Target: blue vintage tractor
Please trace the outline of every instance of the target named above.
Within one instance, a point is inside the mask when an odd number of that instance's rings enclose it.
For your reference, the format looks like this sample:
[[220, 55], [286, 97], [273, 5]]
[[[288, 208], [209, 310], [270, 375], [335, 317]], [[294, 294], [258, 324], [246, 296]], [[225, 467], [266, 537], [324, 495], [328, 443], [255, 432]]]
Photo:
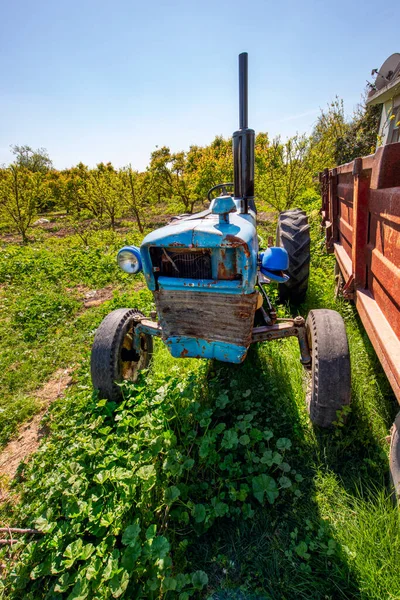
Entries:
[[278, 281], [280, 298], [292, 304], [303, 301], [307, 290], [310, 258], [309, 224], [305, 212], [298, 209], [286, 211], [279, 215], [277, 231], [277, 246], [259, 252], [256, 224], [256, 209], [254, 197], [254, 131], [248, 128], [247, 75], [247, 52], [239, 56], [240, 129], [233, 134], [234, 182], [217, 185], [208, 192], [209, 208], [197, 214], [177, 216], [167, 225], [147, 235], [139, 248], [131, 246], [122, 248], [117, 255], [118, 264], [124, 271], [133, 275], [143, 270], [148, 288], [152, 291], [156, 308], [151, 321], [134, 308], [113, 310], [102, 322], [96, 332], [91, 357], [91, 370], [93, 385], [105, 399], [118, 400], [122, 397], [120, 382], [124, 380], [135, 381], [140, 370], [148, 366], [152, 353], [154, 336], [160, 337], [173, 356], [181, 358], [191, 357], [213, 359], [230, 363], [243, 363], [251, 343], [268, 341], [295, 336], [299, 342], [301, 361], [308, 373], [307, 402], [312, 422], [328, 428], [337, 417], [337, 411], [350, 402], [350, 361], [345, 327], [340, 314], [330, 310], [312, 310], [305, 321], [300, 315], [292, 319], [278, 319], [266, 291], [268, 284]]

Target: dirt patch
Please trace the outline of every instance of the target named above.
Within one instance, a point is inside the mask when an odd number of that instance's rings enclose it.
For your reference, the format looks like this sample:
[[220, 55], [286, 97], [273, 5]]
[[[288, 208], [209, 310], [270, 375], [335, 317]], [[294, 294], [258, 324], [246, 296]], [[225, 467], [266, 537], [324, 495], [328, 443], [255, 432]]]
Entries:
[[87, 308], [98, 306], [107, 301], [111, 299], [113, 295], [113, 291], [114, 287], [110, 285], [98, 290], [90, 290], [84, 293], [83, 299], [84, 307]]
[[[111, 284], [98, 290], [90, 289], [83, 285], [79, 285], [73, 288], [66, 288], [67, 291], [77, 296], [77, 297], [83, 304], [83, 308], [86, 309], [99, 306], [105, 302], [112, 299], [113, 293], [117, 288]], [[146, 287], [146, 285], [141, 281], [135, 281], [133, 288], [135, 292]]]
[[40, 412], [33, 417], [30, 421], [22, 426], [19, 431], [17, 437], [10, 441], [0, 454], [0, 477], [5, 476], [11, 479], [15, 476], [16, 471], [21, 461], [25, 460], [38, 448], [41, 438], [47, 433], [41, 422], [44, 415], [52, 402], [63, 395], [66, 389], [71, 383], [72, 379], [70, 370], [59, 369], [45, 385], [34, 394], [41, 405]]

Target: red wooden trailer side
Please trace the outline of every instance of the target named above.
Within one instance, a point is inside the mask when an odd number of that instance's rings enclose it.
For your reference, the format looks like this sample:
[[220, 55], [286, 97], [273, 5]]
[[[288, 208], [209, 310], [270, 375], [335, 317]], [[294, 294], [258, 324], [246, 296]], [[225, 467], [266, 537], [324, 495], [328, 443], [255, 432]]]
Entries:
[[380, 147], [374, 154], [330, 170], [326, 169], [320, 176], [322, 195], [322, 216], [326, 231], [326, 245], [329, 252], [334, 252], [345, 283], [343, 293], [345, 297], [353, 299], [365, 328], [400, 404], [400, 142]]

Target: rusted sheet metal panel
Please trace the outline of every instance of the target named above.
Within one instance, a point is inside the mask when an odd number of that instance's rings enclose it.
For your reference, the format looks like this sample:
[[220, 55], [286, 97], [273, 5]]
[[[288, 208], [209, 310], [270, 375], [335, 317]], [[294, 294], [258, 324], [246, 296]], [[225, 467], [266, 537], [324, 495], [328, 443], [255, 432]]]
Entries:
[[376, 248], [390, 261], [396, 266], [400, 266], [400, 187], [398, 188], [390, 188], [386, 190], [371, 190], [371, 195], [369, 204], [370, 214], [369, 234], [368, 243], [370, 248]]
[[[371, 194], [369, 204], [371, 212], [379, 215], [383, 218], [390, 220], [400, 226], [400, 186], [398, 187], [375, 190], [371, 190]], [[400, 171], [400, 164], [399, 169]]]
[[378, 149], [374, 156], [374, 160], [373, 175], [371, 181], [371, 189], [380, 189], [400, 186], [400, 142], [383, 146]]
[[[337, 202], [337, 217], [334, 218], [337, 221], [338, 235], [334, 242], [340, 242], [351, 259], [352, 254], [353, 232], [353, 195], [354, 187], [352, 174], [347, 172], [341, 172], [339, 167], [336, 171], [338, 172], [337, 178], [338, 182], [337, 187], [337, 197], [332, 199], [333, 203]], [[346, 167], [354, 163], [349, 163]], [[334, 176], [333, 171], [332, 169], [332, 176]], [[335, 229], [335, 224], [333, 226]]]
[[[353, 204], [353, 179], [348, 182], [342, 180], [342, 176], [338, 175], [338, 180], [337, 193], [340, 199], [341, 203], [347, 206], [351, 209]], [[348, 215], [346, 215], [346, 219], [351, 223], [351, 214], [350, 209]]]
[[357, 290], [356, 297], [356, 306], [364, 326], [378, 356], [388, 378], [399, 403], [400, 403], [400, 341], [394, 332], [390, 324], [380, 309], [376, 301], [370, 292], [363, 290]]
[[326, 222], [331, 220], [329, 213], [329, 169], [325, 169], [320, 175], [321, 192], [322, 202], [322, 209], [321, 213], [323, 218], [323, 226]]
[[339, 264], [340, 269], [343, 275], [346, 282], [348, 281], [352, 274], [352, 263], [350, 257], [344, 249], [342, 245], [338, 243], [334, 245], [334, 250], [336, 258]]
[[368, 241], [368, 226], [369, 216], [368, 205], [370, 188], [371, 170], [364, 170], [362, 167], [362, 159], [355, 159], [353, 174], [354, 179], [353, 202], [353, 226], [352, 257], [354, 280], [355, 287], [365, 287], [367, 282], [366, 263], [366, 245]]
[[392, 326], [396, 334], [400, 337], [400, 307], [399, 303], [400, 293], [400, 269], [375, 248], [370, 253], [369, 257], [368, 282], [368, 288], [372, 293], [376, 301]]
[[[400, 187], [398, 188], [385, 188], [377, 190], [371, 190], [369, 206], [369, 226], [368, 243], [366, 249], [367, 277], [367, 287], [372, 293], [379, 306], [391, 325], [396, 335], [400, 337]], [[384, 183], [382, 177], [380, 182]]]
[[332, 247], [333, 243], [339, 239], [338, 222], [338, 215], [339, 211], [338, 202], [338, 194], [337, 190], [338, 184], [338, 179], [336, 169], [333, 169], [329, 176], [328, 196], [329, 208], [329, 220], [331, 224], [331, 234], [332, 238], [328, 246], [328, 250], [332, 252]]
[[376, 154], [372, 154], [365, 157], [362, 157], [362, 169], [365, 170], [371, 170], [374, 166], [374, 164], [376, 164]]
[[400, 143], [388, 145], [378, 149], [374, 155], [359, 159], [330, 171], [328, 176], [324, 171], [324, 177], [334, 178], [337, 182], [337, 191], [336, 196], [329, 195], [323, 205], [325, 213], [333, 216], [335, 201], [338, 207], [336, 222], [331, 224], [331, 231], [336, 225], [339, 234], [333, 245], [339, 267], [354, 298], [365, 327], [400, 403]]
[[353, 161], [348, 163], [347, 163], [336, 168], [339, 175], [340, 174], [349, 174], [351, 175], [353, 171]]
[[251, 340], [258, 292], [251, 294], [219, 294], [204, 292], [200, 293], [187, 291], [163, 290], [154, 291], [155, 302], [163, 331], [163, 339], [175, 336], [184, 336], [204, 339], [208, 341], [219, 341], [242, 346], [250, 346]]
[[[340, 217], [339, 221], [339, 225], [340, 239], [344, 237], [349, 247], [351, 248], [352, 244], [353, 234], [353, 227], [342, 217]], [[351, 256], [351, 253], [349, 253], [349, 256]]]

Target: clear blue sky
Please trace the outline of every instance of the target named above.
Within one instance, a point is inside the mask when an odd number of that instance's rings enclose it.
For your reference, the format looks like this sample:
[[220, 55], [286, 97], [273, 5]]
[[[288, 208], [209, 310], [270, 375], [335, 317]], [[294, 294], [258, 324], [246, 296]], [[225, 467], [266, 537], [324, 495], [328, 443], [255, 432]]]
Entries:
[[208, 144], [217, 133], [228, 137], [238, 127], [237, 54], [245, 50], [249, 52], [249, 125], [256, 130], [285, 136], [311, 129], [320, 109], [337, 94], [344, 99], [348, 114], [359, 100], [372, 68], [378, 68], [391, 53], [400, 51], [396, 5], [368, 0], [330, 2], [321, 0], [284, 1], [192, 0], [149, 1], [108, 0], [6, 1], [2, 3], [0, 30], [0, 164], [11, 162], [10, 144], [25, 144], [47, 148], [56, 168], [64, 168], [81, 161], [92, 166], [101, 161], [112, 161], [117, 167], [130, 163], [136, 168], [144, 168], [155, 145], [169, 145], [173, 151], [186, 149], [192, 144]]

